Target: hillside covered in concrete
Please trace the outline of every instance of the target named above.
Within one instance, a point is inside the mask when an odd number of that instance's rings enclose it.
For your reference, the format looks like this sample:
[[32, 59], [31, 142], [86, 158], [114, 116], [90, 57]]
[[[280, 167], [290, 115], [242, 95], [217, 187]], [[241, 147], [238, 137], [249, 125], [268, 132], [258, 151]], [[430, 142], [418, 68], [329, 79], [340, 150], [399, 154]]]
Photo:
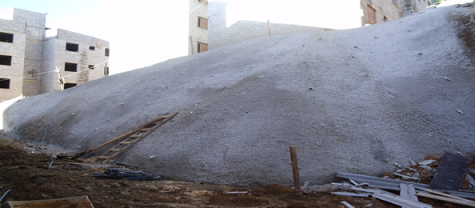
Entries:
[[409, 159], [420, 160], [427, 154], [457, 152], [471, 156], [475, 147], [475, 72], [472, 52], [460, 36], [465, 37], [460, 21], [469, 21], [471, 8], [448, 6], [435, 8], [398, 20], [357, 29], [259, 39], [219, 48], [195, 55], [171, 60], [148, 67], [92, 81], [64, 91], [30, 97], [17, 102], [4, 113], [4, 129], [22, 134], [32, 140], [41, 141], [45, 133], [45, 128], [53, 111], [45, 141], [73, 151], [89, 149], [131, 130], [165, 113], [179, 111], [178, 115], [124, 153], [116, 160], [173, 178], [214, 183], [249, 185], [277, 183], [290, 185], [292, 181], [288, 145], [296, 145], [298, 154], [301, 180], [316, 183], [330, 180], [336, 171], [375, 175], [392, 169], [394, 162], [408, 165]]

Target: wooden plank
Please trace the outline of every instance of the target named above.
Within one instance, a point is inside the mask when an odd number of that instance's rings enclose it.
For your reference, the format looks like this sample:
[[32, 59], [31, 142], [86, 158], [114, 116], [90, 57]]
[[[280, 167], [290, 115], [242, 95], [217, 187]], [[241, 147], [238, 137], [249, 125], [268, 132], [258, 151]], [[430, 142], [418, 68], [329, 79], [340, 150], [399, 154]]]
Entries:
[[118, 144], [131, 144], [133, 142], [121, 142]]
[[421, 184], [412, 182], [399, 180], [395, 179], [387, 179], [370, 176], [355, 174], [341, 172], [337, 172], [337, 177], [349, 179], [352, 179], [360, 183], [368, 183], [370, 186], [385, 189], [399, 191], [400, 189], [400, 183], [409, 184], [415, 185], [413, 186], [415, 187], [424, 188], [428, 188], [429, 186], [425, 184]]
[[400, 186], [400, 195], [401, 197], [406, 199], [410, 199], [409, 193], [408, 192], [408, 188], [407, 184], [405, 184], [401, 183]]
[[389, 192], [385, 191], [381, 189], [369, 188], [361, 188], [353, 186], [350, 189], [355, 191], [372, 193], [372, 196], [384, 201], [398, 205], [403, 207], [420, 208], [427, 208], [432, 207], [431, 205], [423, 203], [409, 199], [406, 199], [402, 197]]
[[208, 51], [208, 44], [204, 43], [201, 43], [201, 48], [200, 52], [203, 52]]
[[297, 157], [296, 148], [295, 146], [289, 146], [290, 153], [291, 159], [293, 176], [295, 188], [296, 191], [301, 191], [300, 181], [298, 167], [298, 161]]
[[350, 204], [349, 203], [345, 201], [342, 201], [340, 202], [348, 208], [356, 208]]
[[373, 197], [375, 197], [381, 200], [394, 204], [404, 207], [419, 208], [432, 208], [432, 205], [426, 204], [408, 199], [405, 199], [400, 196], [387, 192], [383, 193], [373, 193]]
[[108, 151], [114, 152], [119, 151], [121, 151], [121, 149], [109, 149]]
[[372, 195], [369, 193], [360, 193], [344, 192], [331, 192], [331, 194], [344, 196], [359, 197], [369, 197]]
[[416, 191], [414, 186], [412, 184], [408, 184], [410, 185], [407, 185], [408, 189], [408, 193], [411, 200], [418, 201], [418, 199], [416, 195]]
[[466, 200], [460, 200], [448, 197], [439, 196], [427, 193], [420, 192], [420, 193], [415, 194], [418, 196], [426, 197], [428, 198], [435, 199], [448, 202], [459, 204], [472, 207], [475, 207], [475, 203], [474, 201]]
[[369, 5], [367, 5], [367, 14], [368, 22], [366, 23], [371, 24], [376, 24], [376, 10], [372, 7]]
[[418, 189], [434, 194], [440, 195], [446, 197], [452, 198], [458, 200], [466, 200], [468, 199], [460, 198], [462, 197], [454, 196], [454, 195], [441, 192], [429, 189], [424, 189], [418, 188]]
[[464, 178], [465, 170], [467, 166], [468, 162], [468, 158], [460, 155], [449, 153], [445, 153], [432, 181], [430, 185], [430, 189], [449, 190], [456, 191], [460, 189], [462, 182]]
[[111, 157], [109, 156], [99, 156], [96, 158], [101, 159], [108, 159]]

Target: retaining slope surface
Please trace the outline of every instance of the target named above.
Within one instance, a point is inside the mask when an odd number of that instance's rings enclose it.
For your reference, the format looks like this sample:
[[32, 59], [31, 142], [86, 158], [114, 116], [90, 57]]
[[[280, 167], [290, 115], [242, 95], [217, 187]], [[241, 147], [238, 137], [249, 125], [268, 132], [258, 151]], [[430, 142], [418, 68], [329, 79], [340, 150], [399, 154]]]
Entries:
[[173, 178], [214, 183], [249, 185], [276, 183], [292, 185], [292, 174], [287, 146], [296, 145], [299, 160], [301, 181], [319, 182], [331, 180], [336, 171], [373, 175], [383, 171], [391, 170], [394, 162], [408, 165], [408, 158], [418, 160], [431, 153], [458, 152], [470, 155], [475, 146], [475, 81], [475, 72], [470, 58], [471, 52], [457, 36], [457, 22], [449, 20], [448, 15], [468, 15], [472, 9], [452, 6], [428, 10], [399, 20], [357, 29], [261, 39], [218, 48], [204, 53], [171, 60], [151, 66], [89, 82], [68, 90], [31, 97], [19, 101], [5, 112], [5, 130], [18, 132], [34, 140], [41, 140], [51, 111], [55, 109], [45, 141], [73, 150], [91, 148], [124, 133], [153, 119], [166, 112], [180, 111], [179, 115], [161, 127], [123, 154], [117, 160]]

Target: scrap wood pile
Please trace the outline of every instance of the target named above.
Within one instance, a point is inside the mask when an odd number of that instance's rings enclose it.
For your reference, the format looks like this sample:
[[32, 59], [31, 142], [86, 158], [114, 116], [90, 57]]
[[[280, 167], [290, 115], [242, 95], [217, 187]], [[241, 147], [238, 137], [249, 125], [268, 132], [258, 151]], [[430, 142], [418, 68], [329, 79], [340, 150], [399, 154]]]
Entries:
[[[404, 207], [433, 207], [430, 204], [419, 202], [418, 197], [423, 197], [475, 208], [475, 182], [473, 178], [475, 175], [475, 162], [468, 163], [468, 158], [455, 154], [447, 153], [443, 155], [431, 155], [426, 157], [424, 161], [416, 162], [410, 159], [411, 166], [403, 168], [400, 164], [394, 163], [397, 168], [394, 172], [386, 172], [382, 174], [382, 178], [362, 175], [338, 172], [337, 177], [349, 180], [341, 183], [333, 183], [331, 184], [346, 192], [332, 192], [332, 194], [356, 197], [373, 197], [397, 205]], [[346, 202], [341, 202], [348, 207], [353, 207]]]

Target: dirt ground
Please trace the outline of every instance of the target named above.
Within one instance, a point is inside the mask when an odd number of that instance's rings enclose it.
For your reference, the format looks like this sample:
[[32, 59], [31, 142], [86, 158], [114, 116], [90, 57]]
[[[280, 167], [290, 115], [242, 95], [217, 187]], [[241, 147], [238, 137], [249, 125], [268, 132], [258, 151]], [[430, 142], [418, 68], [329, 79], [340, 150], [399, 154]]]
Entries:
[[[93, 172], [102, 172], [107, 168], [96, 168], [91, 164], [83, 164], [76, 161], [58, 159], [48, 168], [52, 158], [44, 154], [32, 154], [24, 150], [26, 145], [0, 139], [0, 195], [11, 189], [2, 202], [9, 201], [23, 201], [61, 198], [87, 195], [95, 207], [109, 207], [113, 208], [126, 207], [344, 207], [340, 201], [346, 201], [356, 207], [365, 207], [370, 204], [374, 207], [398, 207], [391, 204], [372, 198], [358, 198], [332, 195], [328, 192], [308, 193], [294, 192], [292, 188], [275, 184], [264, 187], [247, 187], [205, 184], [203, 183], [167, 180], [155, 181], [132, 181], [108, 179], [96, 179], [88, 175]], [[423, 202], [429, 203], [437, 207], [460, 207], [447, 203], [424, 199], [419, 199]], [[235, 191], [246, 192], [246, 194], [228, 194]]]

